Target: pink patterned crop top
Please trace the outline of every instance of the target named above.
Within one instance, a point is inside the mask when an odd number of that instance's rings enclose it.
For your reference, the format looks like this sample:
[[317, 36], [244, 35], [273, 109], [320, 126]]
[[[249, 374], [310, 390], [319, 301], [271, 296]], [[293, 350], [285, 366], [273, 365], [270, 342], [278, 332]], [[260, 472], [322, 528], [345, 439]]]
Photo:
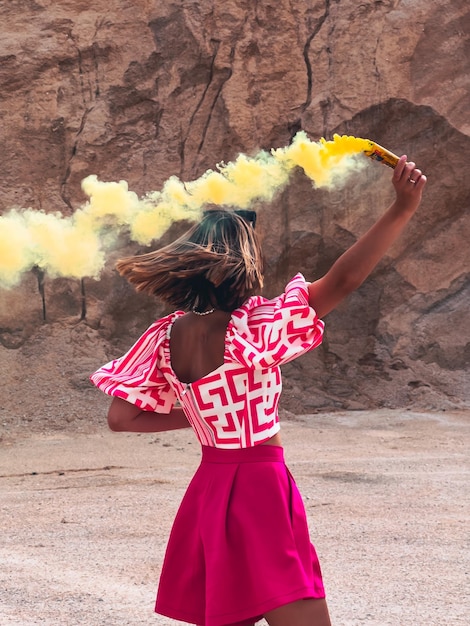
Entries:
[[259, 296], [253, 296], [232, 313], [226, 332], [224, 364], [202, 378], [189, 384], [180, 382], [171, 368], [169, 340], [173, 322], [185, 312], [178, 311], [154, 322], [126, 354], [98, 369], [91, 377], [91, 381], [107, 395], [120, 397], [146, 411], [169, 413], [178, 399], [201, 445], [230, 449], [246, 448], [263, 443], [279, 431], [278, 403], [282, 387], [280, 366], [318, 346], [322, 341], [324, 325], [308, 303], [308, 284], [301, 274], [297, 274], [287, 285], [284, 293], [272, 300]]

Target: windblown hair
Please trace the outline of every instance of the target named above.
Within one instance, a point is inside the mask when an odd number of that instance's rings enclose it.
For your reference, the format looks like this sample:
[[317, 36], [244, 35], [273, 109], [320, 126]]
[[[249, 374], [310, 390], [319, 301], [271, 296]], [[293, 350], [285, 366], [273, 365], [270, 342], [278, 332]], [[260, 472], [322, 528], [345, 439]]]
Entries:
[[116, 265], [118, 272], [140, 291], [155, 295], [168, 303], [184, 310], [196, 309], [200, 311], [213, 307], [225, 311], [232, 311], [242, 305], [247, 298], [257, 293], [263, 287], [263, 262], [260, 244], [253, 227], [242, 217], [231, 210], [218, 207], [205, 212], [201, 221], [172, 243], [158, 250], [145, 254], [119, 260]]

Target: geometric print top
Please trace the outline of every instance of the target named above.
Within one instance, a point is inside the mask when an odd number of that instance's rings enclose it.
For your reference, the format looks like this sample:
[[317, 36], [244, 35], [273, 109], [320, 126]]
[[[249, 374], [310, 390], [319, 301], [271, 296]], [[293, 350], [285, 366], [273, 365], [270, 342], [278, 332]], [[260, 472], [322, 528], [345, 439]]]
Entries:
[[280, 366], [298, 357], [319, 345], [323, 338], [324, 324], [308, 304], [308, 284], [301, 274], [297, 274], [287, 285], [284, 293], [273, 299], [253, 295], [240, 307], [233, 311], [226, 330], [224, 361], [222, 365], [202, 378], [191, 383], [180, 382], [172, 370], [169, 343], [172, 325], [185, 312], [177, 311], [153, 323], [127, 353], [103, 366], [89, 378], [104, 393], [124, 399], [145, 411], [169, 413], [178, 399], [201, 445], [229, 449], [236, 449], [254, 446], [266, 441], [280, 430], [278, 407], [282, 384]]

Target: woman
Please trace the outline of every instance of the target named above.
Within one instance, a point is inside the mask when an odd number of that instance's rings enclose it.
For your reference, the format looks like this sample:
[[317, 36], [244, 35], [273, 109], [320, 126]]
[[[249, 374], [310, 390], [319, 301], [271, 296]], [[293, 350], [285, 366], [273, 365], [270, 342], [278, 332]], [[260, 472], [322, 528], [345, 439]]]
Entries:
[[324, 325], [321, 319], [363, 282], [401, 232], [420, 204], [427, 177], [402, 155], [392, 177], [397, 198], [375, 225], [335, 262], [326, 275], [309, 284], [299, 273], [289, 282], [284, 293], [271, 301], [256, 294], [263, 288], [262, 252], [254, 228], [254, 214], [217, 209], [205, 212], [201, 222], [175, 242], [155, 252], [119, 261], [117, 268], [140, 291], [150, 292], [179, 309], [154, 323], [124, 356], [106, 365], [92, 375], [92, 382], [113, 398], [108, 415], [109, 426], [114, 431], [153, 432], [192, 427], [202, 446], [202, 461], [181, 503], [169, 540], [157, 595], [156, 612], [200, 626], [249, 626], [264, 617], [270, 626], [330, 626], [320, 566], [309, 536], [302, 499], [284, 461], [277, 410], [281, 388], [280, 366], [316, 347], [322, 339]]

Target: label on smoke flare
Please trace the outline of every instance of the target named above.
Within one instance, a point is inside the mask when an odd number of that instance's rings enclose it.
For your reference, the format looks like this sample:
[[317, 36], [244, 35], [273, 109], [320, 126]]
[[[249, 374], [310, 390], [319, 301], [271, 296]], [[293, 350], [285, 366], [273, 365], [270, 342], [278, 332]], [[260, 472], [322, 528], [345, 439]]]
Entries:
[[373, 160], [379, 161], [392, 168], [395, 168], [398, 162], [399, 158], [398, 156], [379, 145], [372, 141], [369, 141], [370, 148], [364, 150], [365, 155]]

